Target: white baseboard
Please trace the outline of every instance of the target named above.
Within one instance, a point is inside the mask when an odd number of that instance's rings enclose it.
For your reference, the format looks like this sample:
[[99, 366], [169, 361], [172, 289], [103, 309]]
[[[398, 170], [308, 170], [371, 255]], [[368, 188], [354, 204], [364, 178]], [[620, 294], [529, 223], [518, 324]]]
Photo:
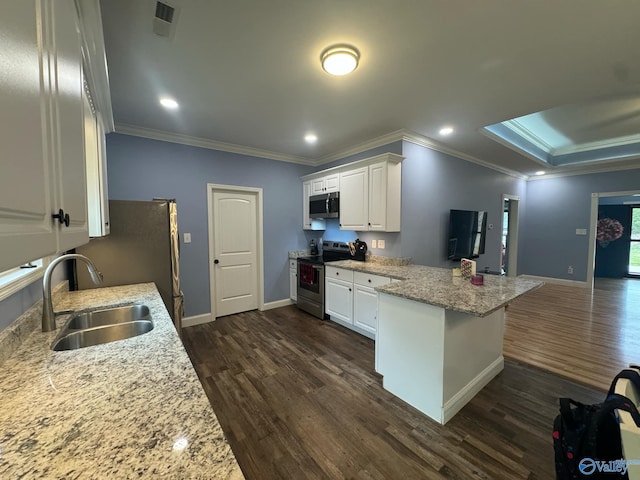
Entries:
[[296, 302], [294, 302], [290, 299], [284, 299], [280, 300], [266, 303], [259, 309], [262, 311], [278, 308], [294, 304]]
[[442, 424], [445, 424], [460, 410], [483, 388], [497, 375], [504, 369], [504, 357], [501, 355], [470, 382], [445, 403], [442, 410]]
[[188, 317], [184, 317], [182, 320], [182, 326], [183, 328], [202, 324], [211, 322], [213, 319], [210, 312], [204, 314]]
[[543, 281], [546, 283], [559, 284], [559, 285], [572, 286], [585, 288], [589, 288], [588, 282], [584, 281], [569, 280], [550, 277], [546, 277], [530, 275], [520, 275], [519, 278]]

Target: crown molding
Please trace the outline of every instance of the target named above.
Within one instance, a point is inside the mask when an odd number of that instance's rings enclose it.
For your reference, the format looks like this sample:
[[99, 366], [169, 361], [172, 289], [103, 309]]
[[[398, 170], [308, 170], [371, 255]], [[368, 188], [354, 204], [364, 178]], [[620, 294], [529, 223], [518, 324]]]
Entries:
[[509, 129], [513, 132], [526, 140], [547, 153], [553, 152], [553, 147], [543, 140], [543, 139], [521, 124], [521, 123], [514, 119], [502, 122], [502, 125]]
[[[640, 164], [638, 165], [629, 165], [607, 166], [588, 168], [583, 168], [572, 170], [556, 171], [538, 176], [532, 176], [528, 177], [528, 181], [534, 181], [571, 176], [594, 174], [618, 171], [635, 170], [640, 169]], [[563, 167], [555, 167], [559, 169]]]
[[179, 144], [232, 153], [274, 160], [311, 166], [318, 166], [312, 159], [290, 155], [278, 153], [266, 150], [243, 146], [235, 144], [210, 140], [198, 137], [145, 128], [123, 123], [116, 123], [115, 128], [116, 133], [169, 142]]
[[429, 138], [411, 131], [403, 130], [402, 139], [409, 142], [456, 157], [469, 162], [474, 163], [510, 176], [521, 179], [527, 179], [528, 176], [510, 169], [492, 164], [478, 158], [450, 148], [443, 145]]
[[316, 166], [320, 166], [324, 164], [350, 156], [354, 155], [398, 141], [402, 141], [404, 130], [398, 130], [393, 132], [380, 136], [345, 149], [340, 150], [332, 154], [321, 157], [316, 161]]

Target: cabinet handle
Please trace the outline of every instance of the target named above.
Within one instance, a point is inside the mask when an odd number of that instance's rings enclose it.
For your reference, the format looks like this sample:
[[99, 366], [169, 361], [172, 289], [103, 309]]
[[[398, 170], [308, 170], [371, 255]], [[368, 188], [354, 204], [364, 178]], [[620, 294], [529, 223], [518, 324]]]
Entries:
[[63, 224], [67, 227], [69, 227], [70, 223], [70, 217], [68, 213], [66, 215], [63, 210], [64, 209], [59, 209], [58, 213], [56, 214], [52, 214], [52, 218], [54, 219], [58, 219], [59, 223]]
[[350, 287], [349, 289], [350, 293], [352, 290]]
[[218, 259], [214, 259], [214, 264], [219, 264], [219, 260]]
[[336, 275], [339, 276], [339, 272], [336, 272]]
[[368, 279], [368, 282], [371, 283], [371, 279]]

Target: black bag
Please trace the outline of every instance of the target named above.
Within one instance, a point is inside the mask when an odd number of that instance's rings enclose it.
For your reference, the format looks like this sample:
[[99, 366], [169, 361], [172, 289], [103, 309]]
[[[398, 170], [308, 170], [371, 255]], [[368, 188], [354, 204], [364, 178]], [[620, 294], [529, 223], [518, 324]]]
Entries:
[[614, 379], [604, 402], [597, 404], [587, 405], [568, 398], [560, 398], [560, 414], [554, 419], [553, 435], [556, 475], [557, 480], [592, 479], [628, 479], [626, 472], [626, 463], [623, 458], [618, 420], [615, 414], [616, 409], [629, 412], [637, 426], [640, 427], [640, 414], [633, 403], [627, 397], [613, 393], [619, 378], [629, 379], [640, 392], [640, 376], [637, 371], [628, 369], [620, 372]]

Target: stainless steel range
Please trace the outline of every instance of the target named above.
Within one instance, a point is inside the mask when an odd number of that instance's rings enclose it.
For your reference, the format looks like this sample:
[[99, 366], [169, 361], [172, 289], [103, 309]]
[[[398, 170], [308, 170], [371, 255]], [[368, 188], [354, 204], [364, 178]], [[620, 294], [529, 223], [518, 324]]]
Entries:
[[351, 258], [351, 256], [348, 244], [344, 242], [322, 241], [322, 254], [317, 256], [299, 257], [297, 264], [297, 307], [319, 318], [324, 319], [325, 317], [324, 307], [325, 303], [325, 284], [324, 263], [331, 261], [346, 260]]

